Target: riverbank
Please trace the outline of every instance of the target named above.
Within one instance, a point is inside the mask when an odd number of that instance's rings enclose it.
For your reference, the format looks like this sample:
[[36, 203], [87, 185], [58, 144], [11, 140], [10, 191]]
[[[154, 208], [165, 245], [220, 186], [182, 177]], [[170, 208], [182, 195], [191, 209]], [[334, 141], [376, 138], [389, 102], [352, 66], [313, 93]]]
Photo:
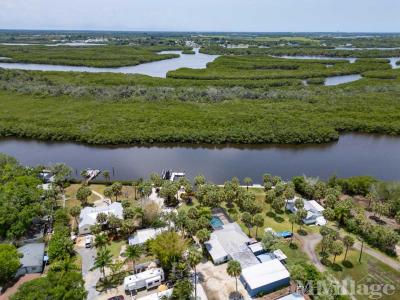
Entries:
[[[148, 146], [92, 146], [80, 144], [63, 142], [42, 142], [34, 140], [9, 139], [0, 139], [0, 151], [17, 158], [22, 164], [31, 166], [42, 165], [49, 165], [59, 162], [63, 162], [72, 167], [74, 177], [81, 181], [80, 171], [89, 168], [95, 168], [101, 170], [109, 170], [110, 180], [129, 181], [139, 178], [145, 178], [150, 174], [154, 172], [160, 173], [164, 170], [173, 169], [177, 171], [184, 171], [189, 179], [199, 174], [203, 174], [213, 182], [221, 184], [235, 176], [241, 179], [251, 177], [255, 183], [260, 183], [262, 176], [266, 172], [281, 176], [284, 180], [289, 180], [293, 177], [304, 174], [322, 179], [327, 179], [334, 174], [340, 177], [347, 177], [363, 175], [369, 175], [382, 180], [400, 180], [400, 157], [397, 152], [400, 147], [400, 137], [395, 137], [372, 135], [347, 134], [340, 137], [339, 141], [327, 144], [297, 145], [231, 145], [219, 146], [215, 145], [171, 144]], [[101, 174], [95, 181], [104, 183], [104, 178]]]

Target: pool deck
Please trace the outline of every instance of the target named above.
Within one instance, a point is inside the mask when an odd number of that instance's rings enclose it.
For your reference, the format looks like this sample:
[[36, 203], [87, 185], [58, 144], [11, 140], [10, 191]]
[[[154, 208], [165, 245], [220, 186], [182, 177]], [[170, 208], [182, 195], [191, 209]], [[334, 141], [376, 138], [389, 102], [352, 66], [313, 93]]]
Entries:
[[219, 218], [222, 222], [224, 226], [225, 225], [233, 222], [226, 213], [223, 209], [219, 208], [212, 210], [212, 215]]

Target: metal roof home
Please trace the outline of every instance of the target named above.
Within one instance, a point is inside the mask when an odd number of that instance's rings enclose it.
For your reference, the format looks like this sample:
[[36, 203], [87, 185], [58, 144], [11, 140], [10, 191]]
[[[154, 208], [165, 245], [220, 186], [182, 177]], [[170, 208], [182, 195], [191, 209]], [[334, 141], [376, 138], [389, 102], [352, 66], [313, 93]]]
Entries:
[[45, 244], [43, 243], [31, 243], [23, 246], [17, 249], [17, 250], [22, 256], [20, 260], [21, 265], [18, 271], [16, 276], [20, 276], [25, 274], [36, 273], [41, 273], [43, 269]]
[[108, 206], [98, 207], [86, 207], [82, 210], [80, 214], [79, 225], [79, 234], [87, 234], [91, 232], [90, 227], [97, 223], [96, 218], [99, 213], [104, 213], [108, 215], [112, 214], [119, 218], [119, 219], [123, 219], [123, 208], [120, 202], [115, 202]]

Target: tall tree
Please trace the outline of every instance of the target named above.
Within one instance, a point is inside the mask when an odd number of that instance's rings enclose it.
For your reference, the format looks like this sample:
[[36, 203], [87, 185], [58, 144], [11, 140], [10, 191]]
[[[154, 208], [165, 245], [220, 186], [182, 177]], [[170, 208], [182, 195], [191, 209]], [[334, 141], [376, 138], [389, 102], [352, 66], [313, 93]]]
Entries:
[[336, 241], [333, 241], [330, 247], [330, 252], [334, 255], [333, 264], [335, 261], [337, 256], [342, 254], [343, 252], [343, 242], [339, 240], [334, 240]]
[[77, 227], [79, 223], [78, 218], [79, 217], [81, 212], [81, 208], [78, 206], [74, 206], [70, 208], [70, 215], [75, 219], [75, 223]]
[[110, 180], [110, 172], [107, 170], [103, 170], [102, 173], [103, 177], [108, 184]]
[[254, 226], [256, 226], [256, 239], [258, 236], [258, 231], [259, 227], [265, 226], [264, 225], [264, 218], [262, 214], [256, 214], [254, 217]]
[[210, 236], [210, 231], [208, 229], [204, 228], [202, 229], [201, 229], [196, 232], [196, 236], [199, 240], [202, 244], [203, 243], [208, 240], [209, 240]]
[[277, 244], [280, 240], [280, 238], [271, 232], [266, 232], [263, 237], [261, 243], [263, 247], [264, 250], [269, 252], [272, 251]]
[[113, 257], [110, 250], [106, 248], [104, 248], [98, 250], [95, 258], [94, 265], [92, 269], [100, 269], [101, 272], [103, 276], [103, 280], [105, 283], [106, 277], [105, 272], [105, 268], [110, 266], [112, 262], [112, 257]]
[[241, 219], [244, 224], [248, 229], [249, 233], [250, 236], [250, 233], [251, 235], [250, 230], [253, 226], [253, 218], [250, 213], [246, 212], [242, 213]]
[[173, 264], [179, 261], [182, 257], [183, 253], [187, 250], [188, 246], [188, 240], [185, 239], [177, 233], [173, 231], [167, 231], [159, 235], [154, 239], [149, 242], [149, 249], [152, 254], [156, 256], [162, 266], [168, 270], [170, 270]]
[[194, 184], [196, 188], [197, 188], [205, 184], [206, 182], [206, 180], [204, 176], [200, 174], [194, 177]]
[[19, 253], [18, 253], [16, 248], [12, 245], [6, 244], [0, 244], [0, 286], [3, 286], [11, 280], [14, 276], [18, 269], [20, 265]]
[[253, 182], [253, 181], [250, 177], [246, 177], [245, 179], [244, 177], [244, 183], [246, 186], [247, 192], [249, 188], [249, 186], [251, 186]]
[[307, 211], [305, 209], [301, 208], [302, 209], [298, 209], [296, 212], [297, 221], [300, 227], [300, 231], [302, 230], [303, 220], [307, 215]]
[[87, 205], [89, 196], [93, 193], [92, 192], [89, 188], [85, 186], [82, 186], [77, 190], [76, 197], [82, 204], [82, 206], [86, 206]]
[[202, 252], [194, 248], [190, 248], [188, 254], [188, 261], [190, 266], [194, 271], [194, 283], [195, 299], [197, 299], [197, 272], [196, 267], [201, 261], [203, 257]]
[[126, 256], [126, 260], [131, 262], [132, 264], [132, 271], [135, 272], [135, 262], [140, 258], [143, 253], [143, 248], [139, 245], [128, 245], [125, 252]]
[[239, 262], [235, 260], [232, 260], [228, 262], [227, 271], [228, 275], [235, 278], [236, 282], [236, 293], [238, 293], [237, 282], [238, 277], [241, 275], [242, 271], [241, 266]]
[[114, 196], [116, 201], [118, 201], [118, 197], [122, 195], [122, 189], [123, 187], [121, 183], [119, 182], [114, 182], [111, 186], [111, 188], [113, 195]]
[[348, 235], [347, 235], [343, 238], [343, 243], [346, 248], [345, 253], [344, 260], [346, 260], [349, 247], [352, 247], [354, 245], [355, 241], [355, 240], [352, 236]]
[[95, 234], [94, 246], [98, 249], [100, 249], [105, 248], [108, 243], [108, 238], [106, 234], [97, 234], [96, 236]]

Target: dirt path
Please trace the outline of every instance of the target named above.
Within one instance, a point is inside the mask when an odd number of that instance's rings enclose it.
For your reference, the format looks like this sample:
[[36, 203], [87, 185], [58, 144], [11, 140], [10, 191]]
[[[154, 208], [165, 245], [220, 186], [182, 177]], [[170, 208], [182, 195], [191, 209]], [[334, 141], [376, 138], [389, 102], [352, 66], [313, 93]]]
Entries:
[[93, 194], [100, 198], [99, 200], [94, 201], [94, 205], [97, 207], [106, 206], [104, 205], [109, 205], [111, 202], [111, 200], [107, 198], [103, 197], [105, 196], [101, 194], [94, 190], [91, 190]]
[[317, 268], [320, 272], [326, 271], [325, 270], [325, 266], [321, 263], [315, 250], [316, 246], [322, 241], [322, 237], [320, 234], [316, 233], [312, 233], [305, 236], [302, 236], [298, 234], [295, 234], [295, 238], [299, 240], [301, 242], [304, 252], [308, 255], [312, 262]]
[[[400, 272], [400, 262], [397, 261], [393, 259], [378, 251], [371, 248], [364, 243], [363, 250], [363, 252], [368, 254], [373, 257], [385, 264]], [[360, 251], [361, 249], [361, 243], [357, 241], [354, 245], [353, 248], [354, 248]]]

